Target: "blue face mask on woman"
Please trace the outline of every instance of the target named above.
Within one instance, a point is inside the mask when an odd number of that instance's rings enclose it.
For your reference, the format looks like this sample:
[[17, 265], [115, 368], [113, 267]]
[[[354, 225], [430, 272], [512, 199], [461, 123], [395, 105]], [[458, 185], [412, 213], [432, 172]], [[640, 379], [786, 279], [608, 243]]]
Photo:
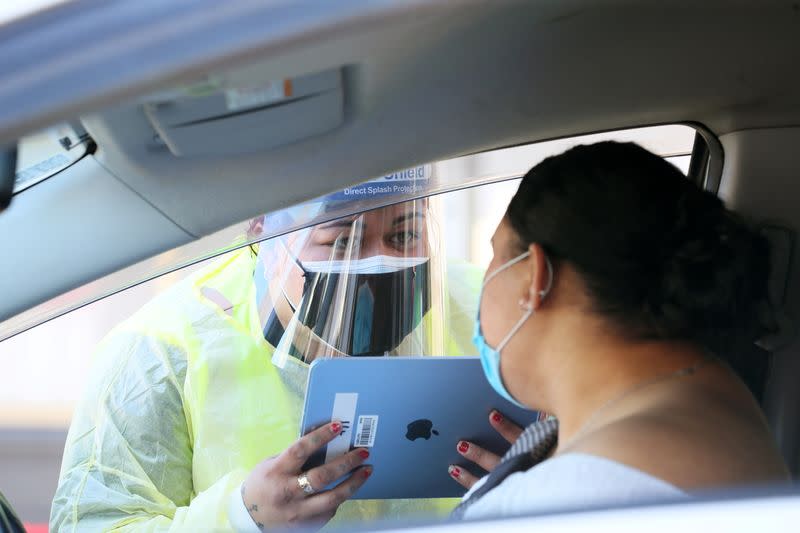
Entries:
[[[487, 343], [481, 331], [480, 318], [480, 307], [483, 291], [487, 284], [499, 274], [517, 263], [525, 259], [530, 255], [529, 250], [504, 264], [486, 277], [482, 285], [479, 300], [478, 316], [476, 322], [473, 342], [477, 347], [486, 378], [497, 393], [519, 407], [527, 408], [513, 397], [504, 385], [500, 370], [500, 353], [522, 326], [534, 313], [533, 305], [529, 305], [521, 318], [501, 341], [496, 348], [491, 348]], [[548, 294], [552, 284], [553, 272], [551, 264], [548, 258], [547, 263], [549, 276], [546, 288], [539, 293], [542, 299]]]

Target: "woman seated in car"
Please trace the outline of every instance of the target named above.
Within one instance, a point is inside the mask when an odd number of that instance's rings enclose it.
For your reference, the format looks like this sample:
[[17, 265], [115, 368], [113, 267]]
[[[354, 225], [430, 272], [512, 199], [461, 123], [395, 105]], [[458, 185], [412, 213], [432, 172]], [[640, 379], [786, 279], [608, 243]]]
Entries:
[[[553, 414], [555, 418], [529, 426], [502, 461], [470, 442], [458, 443], [460, 453], [493, 472], [480, 482], [463, 466], [451, 465], [450, 476], [471, 489], [454, 515], [467, 518], [687, 497], [705, 489], [787, 481], [788, 471], [777, 450], [759, 405], [732, 368], [732, 350], [753, 344], [768, 323], [766, 296], [769, 252], [767, 243], [711, 194], [698, 189], [671, 164], [633, 144], [603, 143], [577, 147], [541, 163], [525, 176], [492, 240], [494, 256], [484, 281], [476, 340], [488, 378], [500, 393], [525, 406]], [[512, 441], [521, 432], [495, 412], [490, 422]]]

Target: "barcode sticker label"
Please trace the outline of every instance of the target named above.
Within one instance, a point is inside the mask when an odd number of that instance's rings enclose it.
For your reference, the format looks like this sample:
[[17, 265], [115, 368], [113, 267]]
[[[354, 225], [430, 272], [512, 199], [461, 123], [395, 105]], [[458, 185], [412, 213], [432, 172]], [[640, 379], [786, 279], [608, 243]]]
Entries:
[[370, 447], [374, 446], [377, 430], [378, 420], [378, 416], [370, 415], [372, 416], [360, 416], [358, 422], [356, 430], [354, 447]]

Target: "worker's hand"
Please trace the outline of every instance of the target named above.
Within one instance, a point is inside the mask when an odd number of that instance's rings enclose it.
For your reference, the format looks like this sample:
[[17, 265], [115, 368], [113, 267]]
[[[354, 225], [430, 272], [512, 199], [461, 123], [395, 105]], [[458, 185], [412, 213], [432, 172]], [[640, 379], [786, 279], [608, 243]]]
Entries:
[[[340, 422], [332, 422], [303, 436], [280, 455], [264, 460], [252, 470], [242, 487], [242, 497], [247, 510], [260, 529], [266, 530], [271, 527], [313, 523], [322, 526], [334, 516], [339, 506], [353, 495], [372, 473], [372, 467], [363, 465], [370, 453], [365, 449], [355, 449], [329, 463], [303, 472], [302, 467], [312, 454], [336, 438], [342, 429]], [[326, 486], [349, 473], [348, 477], [331, 490], [323, 490]], [[303, 489], [304, 484], [309, 492]]]
[[[500, 461], [501, 457], [471, 442], [465, 441], [459, 441], [457, 445], [458, 452], [467, 460], [490, 472], [495, 468]], [[493, 410], [489, 416], [490, 425], [496, 430], [510, 443], [515, 442], [524, 429], [504, 417], [499, 411]], [[456, 465], [450, 465], [448, 471], [451, 477], [468, 490], [480, 479], [464, 468]]]

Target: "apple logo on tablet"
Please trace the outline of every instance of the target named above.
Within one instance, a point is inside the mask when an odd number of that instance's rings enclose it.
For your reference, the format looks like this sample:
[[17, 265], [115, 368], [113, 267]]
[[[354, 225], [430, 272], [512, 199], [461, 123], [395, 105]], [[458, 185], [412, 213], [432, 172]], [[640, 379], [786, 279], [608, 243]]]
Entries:
[[433, 429], [433, 421], [426, 419], [417, 419], [408, 424], [407, 429], [406, 438], [411, 441], [414, 441], [420, 438], [427, 440], [430, 439], [432, 434], [438, 436], [439, 432]]

